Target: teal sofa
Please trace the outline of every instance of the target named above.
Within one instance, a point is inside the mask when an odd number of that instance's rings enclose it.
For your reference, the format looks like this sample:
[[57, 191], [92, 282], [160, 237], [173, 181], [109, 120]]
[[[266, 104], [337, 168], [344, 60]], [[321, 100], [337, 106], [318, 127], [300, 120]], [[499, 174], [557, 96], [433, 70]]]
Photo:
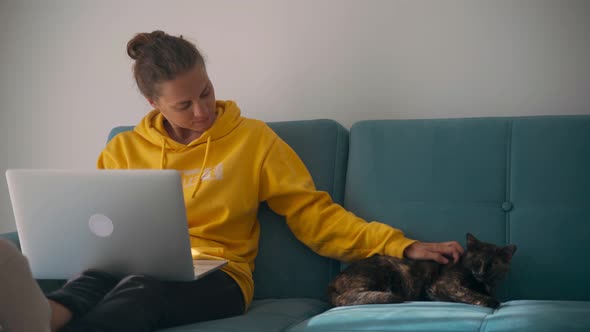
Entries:
[[[458, 303], [427, 302], [330, 308], [326, 301], [326, 285], [346, 264], [316, 254], [295, 239], [282, 219], [263, 204], [259, 212], [261, 227], [260, 252], [256, 260], [255, 281], [255, 299], [248, 313], [238, 317], [189, 325], [163, 330], [168, 332], [225, 331], [517, 331], [590, 331], [590, 145], [590, 116], [546, 116], [536, 117], [364, 121], [354, 124], [349, 131], [330, 119], [268, 123], [300, 156], [309, 169], [318, 188], [331, 194], [334, 200], [365, 219], [384, 222], [404, 230], [408, 237], [428, 241], [458, 240], [464, 245], [465, 233], [471, 232], [482, 240], [501, 244], [512, 243], [518, 246], [509, 276], [497, 292], [503, 304], [497, 310]], [[39, 280], [46, 291], [60, 286], [62, 281]], [[133, 127], [117, 127], [111, 133], [110, 137]], [[18, 243], [17, 233], [2, 235]]]

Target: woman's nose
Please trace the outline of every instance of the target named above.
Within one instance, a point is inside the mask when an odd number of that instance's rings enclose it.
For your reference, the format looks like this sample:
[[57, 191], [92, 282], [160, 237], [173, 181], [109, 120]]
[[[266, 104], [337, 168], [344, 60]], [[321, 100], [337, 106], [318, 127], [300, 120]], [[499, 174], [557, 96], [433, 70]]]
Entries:
[[204, 108], [204, 105], [197, 103], [195, 103], [195, 105], [193, 108], [193, 113], [195, 117], [199, 118], [207, 115], [207, 111], [205, 106]]

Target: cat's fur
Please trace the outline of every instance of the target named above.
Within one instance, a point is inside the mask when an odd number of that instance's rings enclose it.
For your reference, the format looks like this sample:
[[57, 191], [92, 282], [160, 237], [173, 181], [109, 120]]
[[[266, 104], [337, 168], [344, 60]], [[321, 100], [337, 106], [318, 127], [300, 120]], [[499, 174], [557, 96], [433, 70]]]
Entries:
[[467, 250], [458, 262], [443, 265], [432, 261], [421, 261], [376, 255], [353, 263], [338, 275], [330, 284], [328, 288], [328, 295], [331, 303], [335, 306], [388, 303], [398, 303], [406, 301], [432, 300], [437, 301], [459, 302], [495, 308], [499, 307], [500, 303], [493, 295], [493, 291], [498, 282], [504, 278], [509, 269], [511, 259], [517, 247], [513, 245], [501, 247], [492, 244], [479, 241], [472, 235], [467, 233]]

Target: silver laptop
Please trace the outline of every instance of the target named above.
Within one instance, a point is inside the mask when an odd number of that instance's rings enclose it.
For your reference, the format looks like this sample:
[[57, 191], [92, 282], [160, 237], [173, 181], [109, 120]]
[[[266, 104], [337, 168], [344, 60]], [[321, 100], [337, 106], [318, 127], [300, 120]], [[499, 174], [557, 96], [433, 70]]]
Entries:
[[185, 281], [199, 278], [227, 264], [226, 260], [192, 261], [181, 178], [179, 172], [172, 170], [7, 170], [6, 176], [23, 254], [28, 258], [34, 277], [38, 279], [68, 279], [86, 269], [95, 268], [120, 276], [132, 274], [143, 274], [164, 280]]

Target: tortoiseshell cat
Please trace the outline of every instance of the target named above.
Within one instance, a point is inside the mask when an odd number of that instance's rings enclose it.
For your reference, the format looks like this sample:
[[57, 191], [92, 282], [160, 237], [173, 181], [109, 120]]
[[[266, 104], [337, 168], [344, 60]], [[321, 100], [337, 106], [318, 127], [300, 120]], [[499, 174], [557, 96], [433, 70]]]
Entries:
[[517, 248], [514, 244], [502, 247], [480, 241], [467, 232], [467, 250], [461, 259], [457, 262], [444, 265], [431, 261], [420, 261], [376, 255], [353, 263], [338, 275], [330, 284], [328, 288], [329, 301], [335, 306], [341, 306], [367, 304], [398, 303], [409, 301], [429, 300], [438, 301], [459, 302], [495, 308], [499, 307], [500, 303], [493, 295], [493, 291], [499, 281], [504, 278], [509, 269], [511, 259]]

